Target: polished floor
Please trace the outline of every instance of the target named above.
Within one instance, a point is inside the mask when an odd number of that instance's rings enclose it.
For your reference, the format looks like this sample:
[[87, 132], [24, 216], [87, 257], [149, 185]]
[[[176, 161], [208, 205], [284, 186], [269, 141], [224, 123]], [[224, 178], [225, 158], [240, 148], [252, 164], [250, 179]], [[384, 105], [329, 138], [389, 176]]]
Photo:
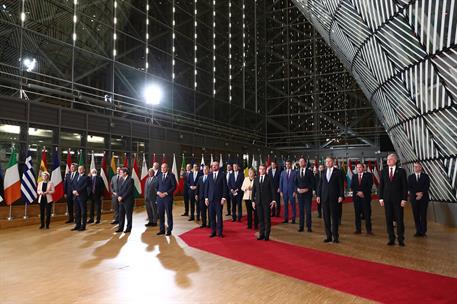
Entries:
[[[51, 230], [40, 230], [35, 226], [22, 227], [0, 230], [0, 303], [151, 303], [159, 301], [165, 303], [363, 303], [369, 300], [292, 278], [211, 254], [187, 246], [177, 235], [198, 226], [193, 222], [188, 222], [187, 218], [181, 217], [182, 208], [179, 203], [174, 209], [175, 219], [174, 235], [170, 237], [156, 236], [157, 228], [145, 229], [145, 211], [140, 207], [134, 213], [134, 226], [131, 234], [114, 234], [114, 228], [109, 223], [111, 215], [105, 215], [102, 224], [89, 226], [86, 232], [71, 232], [71, 226], [59, 222], [51, 223]], [[323, 222], [314, 215], [313, 233], [297, 233], [297, 225], [281, 224], [273, 227], [272, 239], [316, 249], [417, 270], [457, 277], [457, 230], [430, 222], [428, 238], [414, 238], [410, 209], [406, 210], [406, 248], [387, 247], [382, 209], [373, 203], [374, 236], [354, 235], [352, 204], [344, 204], [340, 244], [323, 244]]]

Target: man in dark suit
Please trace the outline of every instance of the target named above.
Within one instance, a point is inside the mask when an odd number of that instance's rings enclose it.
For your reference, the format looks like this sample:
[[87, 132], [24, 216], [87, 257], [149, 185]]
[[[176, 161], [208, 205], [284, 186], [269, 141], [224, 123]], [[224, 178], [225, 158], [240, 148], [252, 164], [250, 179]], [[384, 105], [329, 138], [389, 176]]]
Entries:
[[226, 203], [228, 195], [228, 189], [226, 181], [226, 177], [223, 173], [219, 171], [219, 164], [216, 160], [212, 164], [212, 171], [209, 176], [205, 189], [205, 203], [209, 208], [210, 217], [211, 225], [211, 233], [210, 237], [216, 237], [216, 226], [217, 228], [217, 234], [219, 237], [223, 237], [223, 220], [222, 216], [223, 208], [224, 203]]
[[396, 222], [398, 242], [400, 246], [405, 246], [404, 239], [404, 208], [406, 204], [408, 195], [406, 171], [404, 169], [397, 166], [398, 159], [396, 154], [389, 154], [387, 158], [387, 165], [381, 172], [379, 191], [379, 202], [381, 206], [385, 208], [385, 211], [387, 230], [389, 241], [387, 245], [391, 246], [395, 245], [395, 236], [393, 224], [394, 218]]
[[[226, 205], [227, 211], [226, 216], [231, 216], [232, 212], [231, 202], [230, 189], [227, 188], [227, 193], [228, 193], [226, 200]], [[229, 183], [229, 178], [231, 173], [233, 172], [231, 164], [227, 164], [225, 174], [227, 187], [228, 187]], [[221, 173], [223, 172], [223, 168], [220, 169]]]
[[312, 221], [311, 217], [312, 201], [312, 193], [314, 186], [314, 178], [313, 174], [310, 170], [306, 168], [306, 164], [304, 158], [300, 158], [299, 163], [300, 168], [298, 172], [295, 177], [295, 184], [299, 206], [299, 227], [298, 232], [304, 232], [305, 216], [306, 211], [306, 224], [308, 232], [312, 232]]
[[230, 192], [229, 195], [231, 196], [232, 208], [232, 222], [236, 221], [241, 222], [242, 214], [242, 202], [243, 192], [241, 189], [244, 179], [244, 174], [240, 169], [238, 164], [234, 162], [233, 167], [233, 171], [229, 177], [229, 183], [228, 187]]
[[83, 231], [86, 229], [87, 211], [88, 190], [89, 182], [89, 177], [85, 175], [85, 166], [78, 166], [78, 176], [75, 177], [73, 184], [73, 189], [72, 193], [74, 198], [75, 206], [75, 220], [76, 226], [71, 230], [76, 231]]
[[[115, 231], [118, 233], [122, 232], [126, 233], [130, 233], [132, 228], [132, 219], [134, 204], [134, 183], [133, 179], [129, 175], [129, 170], [126, 168], [120, 168], [120, 180], [119, 191], [117, 194], [117, 199], [119, 203], [119, 222], [118, 229]], [[127, 216], [127, 224], [126, 229], [124, 232], [125, 220]]]
[[156, 235], [161, 235], [165, 234], [165, 212], [167, 217], [167, 230], [166, 235], [169, 236], [171, 235], [173, 227], [173, 213], [172, 215], [173, 197], [174, 191], [176, 190], [177, 184], [176, 178], [174, 174], [168, 171], [168, 166], [165, 162], [161, 166], [161, 174], [159, 180], [157, 191], [157, 204], [160, 223], [160, 230]]
[[430, 179], [428, 175], [422, 171], [422, 165], [418, 162], [414, 162], [414, 173], [408, 177], [408, 188], [409, 196], [412, 207], [413, 214], [415, 222], [416, 232], [414, 236], [419, 237], [425, 237], [427, 230], [427, 211], [429, 200], [429, 195]]
[[371, 192], [373, 184], [373, 178], [372, 174], [368, 172], [364, 172], [364, 168], [363, 164], [359, 163], [356, 165], [357, 174], [352, 176], [351, 184], [350, 186], [353, 193], [353, 200], [355, 215], [355, 224], [356, 228], [355, 233], [360, 235], [361, 231], [361, 216], [364, 215], [366, 230], [367, 234], [372, 235], [371, 212]]
[[198, 180], [196, 193], [197, 193], [195, 198], [198, 203], [200, 206], [200, 212], [202, 223], [200, 227], [200, 228], [204, 228], [208, 226], [207, 224], [207, 220], [209, 216], [208, 213], [208, 209], [205, 203], [205, 188], [208, 181], [209, 167], [205, 165], [203, 169], [203, 174], [201, 175], [200, 176]]
[[273, 207], [271, 216], [280, 217], [280, 172], [275, 161], [272, 161], [271, 164], [270, 170], [268, 170], [268, 174], [273, 181], [273, 183], [275, 190], [275, 195], [274, 199], [276, 203], [274, 209]]
[[[318, 189], [320, 181], [322, 177], [323, 172], [325, 168], [323, 164], [318, 165], [318, 169], [314, 176], [315, 178], [315, 193], [317, 197], [317, 195]], [[322, 217], [322, 206], [321, 204], [317, 204], [318, 219]]]
[[201, 174], [199, 170], [199, 165], [195, 164], [194, 163], [192, 171], [188, 174], [187, 181], [188, 186], [189, 184], [189, 190], [190, 210], [190, 214], [189, 221], [194, 221], [195, 219], [195, 211], [196, 209], [197, 217], [197, 221], [200, 221], [200, 207], [195, 198], [197, 194], [197, 186], [198, 180]]
[[117, 167], [116, 174], [111, 179], [110, 184], [112, 196], [112, 202], [113, 216], [113, 220], [110, 224], [115, 225], [119, 223], [119, 203], [117, 199], [117, 192], [119, 191], [120, 181], [120, 176], [119, 171], [120, 173], [120, 167]]
[[148, 219], [148, 223], [145, 224], [146, 227], [153, 227], [157, 226], [158, 213], [157, 208], [157, 191], [159, 175], [160, 175], [159, 169], [159, 165], [156, 161], [153, 165], [153, 167], [148, 170], [148, 177], [145, 183], [144, 197], [146, 208]]
[[286, 160], [286, 168], [281, 172], [280, 179], [280, 193], [284, 203], [284, 219], [283, 223], [288, 223], [289, 219], [289, 201], [292, 209], [292, 224], [295, 224], [296, 213], [295, 198], [296, 198], [295, 177], [296, 172], [292, 168], [292, 164], [290, 160]]
[[75, 179], [78, 175], [78, 174], [77, 170], [78, 166], [76, 163], [72, 163], [70, 167], [70, 172], [66, 174], [64, 181], [64, 195], [67, 201], [67, 208], [68, 220], [64, 223], [73, 223], [74, 221], [74, 206], [73, 185]]
[[319, 183], [317, 194], [317, 203], [322, 204], [322, 208], [326, 233], [326, 239], [323, 241], [327, 243], [332, 241], [335, 243], [339, 243], [339, 235], [338, 231], [339, 221], [339, 210], [338, 205], [342, 203], [343, 199], [343, 186], [341, 182], [342, 179], [341, 172], [338, 168], [334, 168], [333, 159], [332, 157], [327, 157], [325, 161], [326, 165], [326, 168], [323, 172], [322, 177]]
[[183, 195], [185, 211], [182, 215], [183, 216], [189, 216], [189, 209], [190, 199], [189, 192], [190, 188], [189, 187], [188, 178], [191, 173], [191, 164], [187, 164], [186, 167], [183, 178], [184, 178], [184, 184]]
[[92, 169], [91, 172], [90, 182], [89, 185], [90, 191], [89, 195], [91, 203], [90, 210], [90, 214], [89, 219], [87, 223], [94, 223], [95, 211], [96, 213], [95, 224], [99, 224], [101, 217], [102, 198], [104, 186], [104, 183], [101, 177], [97, 173], [97, 169]]
[[257, 240], [263, 240], [268, 241], [269, 239], [271, 228], [271, 210], [276, 204], [274, 199], [275, 195], [275, 189], [272, 180], [269, 175], [265, 174], [266, 169], [264, 165], [259, 165], [259, 172], [258, 176], [254, 180], [253, 187], [252, 192], [253, 190], [253, 208], [257, 210], [257, 214], [259, 221], [259, 235]]

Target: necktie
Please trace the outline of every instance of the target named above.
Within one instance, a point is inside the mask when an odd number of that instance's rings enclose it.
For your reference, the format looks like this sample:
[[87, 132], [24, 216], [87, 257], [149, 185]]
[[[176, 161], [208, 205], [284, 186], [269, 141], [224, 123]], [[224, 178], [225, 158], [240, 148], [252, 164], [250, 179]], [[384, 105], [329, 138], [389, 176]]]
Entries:
[[96, 194], [95, 193], [96, 181], [96, 179], [94, 176], [92, 179], [92, 193]]
[[164, 181], [166, 177], [166, 174], [163, 174], [162, 179], [162, 181]]
[[419, 180], [420, 174], [416, 174], [416, 181], [419, 182]]
[[389, 178], [391, 182], [393, 179], [393, 169], [391, 166], [390, 171]]
[[302, 179], [304, 175], [304, 169], [302, 169], [301, 174]]
[[206, 181], [206, 176], [207, 178], [206, 174], [203, 178], [203, 183], [207, 182]]
[[72, 174], [71, 172], [71, 180], [73, 180], [75, 175], [74, 171]]
[[359, 174], [359, 178], [358, 183], [359, 181], [359, 187], [361, 185], [362, 175], [363, 174]]
[[290, 169], [288, 169], [288, 180], [290, 177]]
[[237, 173], [239, 172], [235, 172], [234, 177], [235, 175], [235, 182], [237, 179]]
[[331, 170], [327, 170], [327, 180], [329, 183], [331, 176]]
[[213, 180], [215, 181], [217, 177], [217, 175], [215, 171], [213, 175]]
[[260, 180], [260, 184], [263, 184], [263, 180], [264, 176], [261, 176]]

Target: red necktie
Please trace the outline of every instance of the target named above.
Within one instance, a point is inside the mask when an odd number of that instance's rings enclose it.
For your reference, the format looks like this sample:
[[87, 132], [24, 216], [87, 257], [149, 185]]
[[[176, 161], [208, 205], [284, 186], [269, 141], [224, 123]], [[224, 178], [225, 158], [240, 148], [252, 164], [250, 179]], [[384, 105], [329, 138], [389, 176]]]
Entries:
[[363, 174], [359, 174], [359, 180], [358, 178], [359, 186], [361, 185], [362, 175]]
[[391, 182], [393, 179], [394, 174], [393, 173], [393, 168], [390, 168], [390, 171], [389, 178]]

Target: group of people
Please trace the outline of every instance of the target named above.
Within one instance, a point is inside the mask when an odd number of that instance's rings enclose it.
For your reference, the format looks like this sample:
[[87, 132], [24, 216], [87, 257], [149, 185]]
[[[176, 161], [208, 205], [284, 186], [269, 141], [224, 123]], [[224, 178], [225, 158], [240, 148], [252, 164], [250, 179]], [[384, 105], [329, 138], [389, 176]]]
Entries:
[[[306, 224], [307, 232], [312, 232], [312, 202], [315, 195], [317, 205], [318, 217], [323, 217], [325, 228], [325, 242], [339, 243], [339, 226], [341, 225], [342, 205], [344, 198], [344, 177], [334, 162], [332, 157], [327, 157], [324, 165], [320, 165], [315, 172], [306, 167], [305, 159], [301, 158], [298, 163], [298, 169], [293, 169], [291, 161], [286, 161], [284, 170], [280, 171], [274, 160], [269, 168], [261, 164], [257, 172], [251, 167], [246, 178], [239, 164], [227, 165], [225, 173], [220, 169], [218, 161], [200, 169], [198, 165], [187, 165], [184, 174], [184, 212], [181, 216], [188, 216], [190, 221], [199, 221], [201, 228], [210, 228], [210, 237], [223, 237], [223, 218], [224, 204], [226, 209], [226, 216], [231, 216], [233, 222], [241, 222], [242, 217], [243, 201], [246, 209], [248, 229], [259, 229], [258, 240], [269, 240], [271, 229], [271, 217], [281, 217], [281, 200], [285, 223], [296, 223], [296, 202], [298, 202], [298, 231], [303, 232]], [[408, 178], [405, 170], [397, 165], [398, 159], [394, 153], [387, 156], [387, 166], [381, 171], [378, 192], [380, 206], [384, 207], [388, 237], [388, 245], [394, 245], [397, 240], [400, 246], [404, 246], [404, 208], [409, 198], [412, 205], [417, 237], [425, 237], [427, 230], [427, 213], [430, 179], [423, 171], [420, 163], [414, 163], [414, 172]], [[81, 231], [86, 230], [86, 223], [100, 223], [102, 198], [104, 184], [96, 169], [92, 169], [89, 176], [85, 175], [85, 167], [72, 164], [70, 172], [65, 176], [64, 188], [68, 211], [68, 223], [76, 223], [72, 230]], [[155, 162], [149, 170], [144, 189], [144, 198], [148, 221], [145, 226], [160, 226], [157, 235], [171, 235], [173, 228], [173, 195], [177, 187], [176, 178], [165, 163], [161, 165]], [[116, 232], [130, 233], [132, 228], [132, 215], [134, 207], [134, 183], [127, 168], [118, 168], [110, 183], [112, 195], [113, 220], [111, 224], [118, 225]], [[350, 184], [352, 194], [355, 218], [355, 233], [360, 234], [362, 230], [362, 221], [364, 221], [367, 235], [372, 235], [371, 209], [373, 177], [360, 162]], [[53, 188], [48, 172], [43, 172], [38, 188], [41, 217], [41, 228], [49, 228]], [[91, 201], [89, 219], [87, 221], [87, 203]]]

